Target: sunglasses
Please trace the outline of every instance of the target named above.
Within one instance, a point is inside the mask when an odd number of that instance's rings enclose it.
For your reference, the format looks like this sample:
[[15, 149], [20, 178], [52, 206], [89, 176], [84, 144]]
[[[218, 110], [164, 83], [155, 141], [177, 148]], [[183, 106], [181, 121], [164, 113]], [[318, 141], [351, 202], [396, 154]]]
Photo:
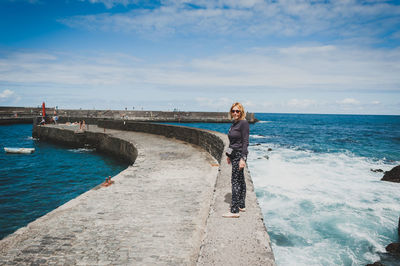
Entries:
[[241, 113], [241, 111], [239, 110], [231, 110], [231, 113]]

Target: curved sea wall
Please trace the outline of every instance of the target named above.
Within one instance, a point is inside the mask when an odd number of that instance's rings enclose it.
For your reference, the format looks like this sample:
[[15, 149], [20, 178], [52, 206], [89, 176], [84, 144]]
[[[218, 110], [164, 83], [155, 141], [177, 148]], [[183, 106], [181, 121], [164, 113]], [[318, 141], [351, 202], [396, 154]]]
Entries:
[[143, 122], [123, 121], [118, 121], [100, 120], [97, 124], [99, 127], [119, 130], [139, 132], [160, 135], [170, 138], [174, 138], [196, 145], [204, 149], [220, 162], [221, 160], [225, 145], [227, 145], [220, 136], [220, 133], [195, 128], [180, 126], [169, 125]]
[[103, 153], [106, 153], [132, 164], [134, 163], [138, 155], [138, 150], [133, 144], [125, 140], [107, 135], [103, 133], [93, 132], [88, 131], [83, 133], [77, 133], [71, 130], [67, 130], [59, 128], [40, 126], [35, 125], [33, 128], [32, 136], [38, 139], [73, 147], [83, 147], [88, 146], [96, 147], [97, 150]]
[[[205, 130], [187, 127], [141, 122], [102, 120], [97, 122], [99, 127], [104, 128], [128, 131], [140, 132], [164, 136], [168, 138], [175, 138], [198, 146], [204, 149], [220, 162], [225, 145], [224, 141], [217, 135], [221, 134], [217, 132], [213, 133]], [[74, 147], [83, 147], [87, 145], [95, 147], [102, 152], [109, 153], [114, 156], [118, 157], [130, 163], [134, 163], [138, 153], [137, 149], [132, 144], [120, 139], [109, 136], [103, 133], [96, 133], [88, 131], [80, 133], [72, 131], [43, 126], [34, 126], [32, 135], [36, 138]]]
[[31, 124], [33, 120], [33, 118], [0, 118], [0, 125], [5, 125], [22, 124]]
[[231, 167], [225, 161], [224, 149], [228, 143], [227, 135], [216, 132], [180, 126], [124, 121], [115, 121], [106, 120], [98, 122], [98, 126], [90, 125], [86, 131], [77, 131], [77, 126], [65, 125], [57, 125], [33, 126], [33, 136], [44, 140], [75, 147], [94, 146], [98, 150], [120, 158], [134, 164], [113, 178], [114, 184], [108, 187], [100, 187], [90, 190], [56, 209], [0, 241], [0, 265], [29, 264], [135, 265], [276, 265], [271, 247], [269, 235], [264, 225], [260, 207], [258, 205], [250, 175], [246, 167], [245, 176], [247, 185], [246, 210], [239, 219], [226, 219], [221, 216], [229, 210], [231, 191], [230, 177]]

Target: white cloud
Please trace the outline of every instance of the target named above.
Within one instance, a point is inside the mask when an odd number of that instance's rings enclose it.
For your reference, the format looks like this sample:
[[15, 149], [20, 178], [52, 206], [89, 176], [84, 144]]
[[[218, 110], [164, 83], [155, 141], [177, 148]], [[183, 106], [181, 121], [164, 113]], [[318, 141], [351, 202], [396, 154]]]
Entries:
[[[183, 57], [178, 61], [174, 59], [152, 62], [148, 62], [131, 54], [103, 53], [83, 54], [19, 52], [0, 57], [0, 84], [12, 86], [23, 99], [35, 97], [33, 104], [40, 103], [43, 97], [53, 98], [59, 106], [61, 99], [71, 105], [90, 102], [89, 109], [103, 102], [114, 100], [129, 107], [132, 102], [142, 101], [144, 106], [149, 102], [159, 103], [168, 101], [181, 102], [179, 109], [203, 108], [224, 111], [235, 101], [240, 101], [251, 110], [258, 111], [261, 107], [268, 111], [315, 112], [329, 107], [329, 112], [334, 113], [336, 108], [345, 108], [344, 112], [351, 113], [352, 108], [365, 106], [355, 99], [363, 98], [372, 107], [387, 108], [387, 99], [399, 94], [398, 84], [400, 84], [400, 50], [396, 49], [375, 50], [336, 46], [330, 47], [313, 45], [309, 47], [265, 48], [251, 49], [248, 53], [232, 54], [204, 57]], [[376, 98], [365, 99], [366, 94], [380, 94], [385, 105], [371, 104]], [[182, 105], [189, 99], [197, 99], [194, 105], [189, 108]], [[351, 89], [352, 98], [346, 97]], [[336, 102], [329, 99], [343, 99]], [[275, 97], [276, 92], [280, 94], [279, 98]]]
[[337, 101], [338, 104], [349, 105], [357, 105], [361, 103], [357, 100], [353, 98], [346, 98], [340, 101]]
[[245, 110], [247, 113], [248, 108], [252, 108], [257, 106], [256, 105], [253, 101], [248, 100], [244, 100], [246, 101], [241, 102], [244, 107], [246, 107], [246, 110]]
[[122, 5], [126, 6], [130, 4], [138, 3], [140, 1], [136, 0], [79, 0], [82, 1], [87, 1], [94, 4], [96, 3], [100, 3], [107, 7], [107, 8], [111, 8], [117, 5]]
[[398, 31], [394, 32], [393, 34], [391, 34], [390, 38], [395, 39], [400, 39], [400, 31]]
[[371, 104], [376, 105], [378, 105], [382, 103], [379, 101], [372, 101]]
[[[60, 21], [69, 26], [74, 27], [105, 30], [110, 31], [131, 31], [150, 36], [157, 34], [165, 35], [178, 33], [185, 34], [196, 33], [226, 35], [235, 34], [257, 36], [308, 36], [316, 34], [323, 36], [337, 36], [342, 38], [374, 38], [379, 41], [380, 34], [384, 33], [389, 28], [394, 29], [399, 27], [400, 6], [386, 2], [372, 2], [366, 5], [360, 1], [314, 1], [308, 0], [298, 1], [222, 0], [213, 1], [207, 0], [189, 0], [175, 1], [161, 1], [161, 5], [153, 9], [134, 9], [128, 12], [113, 14], [101, 14], [66, 18]], [[128, 5], [137, 1], [129, 0], [89, 0], [93, 2], [100, 2], [110, 8], [118, 4]]]
[[128, 32], [135, 32], [151, 37], [155, 34], [160, 35], [169, 35], [177, 33], [183, 34], [198, 33], [205, 33], [228, 34], [233, 32], [243, 18], [249, 19], [252, 15], [250, 11], [242, 10], [212, 9], [180, 9], [173, 6], [169, 6], [151, 10], [141, 9], [119, 14], [111, 14], [107, 13], [95, 15], [77, 16], [71, 18], [59, 19], [60, 22], [71, 27], [78, 28], [85, 28], [92, 30], [99, 29], [105, 31]]
[[318, 103], [314, 100], [306, 99], [292, 99], [288, 101], [287, 105], [290, 107], [303, 108], [307, 108], [313, 105], [315, 105]]
[[[400, 83], [400, 50], [363, 50], [346, 47], [334, 47], [327, 49], [323, 46], [303, 47], [276, 48], [260, 49], [248, 53], [214, 56], [206, 58], [186, 58], [180, 61], [170, 61], [150, 63], [134, 56], [114, 53], [108, 54], [78, 55], [50, 53], [15, 53], [0, 59], [0, 82], [16, 84], [57, 84], [61, 86], [76, 86], [90, 88], [111, 86], [120, 88], [145, 87], [157, 87], [192, 88], [213, 89], [226, 90], [228, 94], [232, 88], [251, 91], [253, 87], [259, 91], [273, 89], [332, 91], [342, 91], [346, 90], [361, 91], [397, 91]], [[308, 50], [317, 50], [317, 53], [303, 52]], [[353, 103], [347, 99], [344, 103]]]
[[333, 52], [336, 50], [336, 46], [332, 45], [324, 45], [320, 46], [293, 46], [289, 47], [281, 48], [279, 50], [282, 54], [295, 55], [313, 54], [320, 53], [320, 54]]
[[229, 109], [234, 101], [233, 99], [225, 97], [217, 98], [201, 97], [197, 97], [195, 100], [196, 102], [199, 106], [208, 108], [211, 110], [217, 110], [215, 109], [224, 110], [229, 110]]
[[11, 97], [14, 93], [14, 92], [8, 89], [4, 90], [2, 90], [4, 91], [0, 93], [0, 99], [5, 99]]
[[206, 107], [206, 110], [216, 110], [224, 112], [224, 111], [228, 112], [232, 104], [236, 102], [240, 102], [244, 107], [246, 112], [249, 112], [249, 108], [250, 109], [256, 106], [256, 105], [253, 101], [244, 99], [246, 98], [246, 97], [242, 95], [235, 97], [213, 97], [215, 98], [207, 97], [197, 97], [195, 98], [196, 106], [202, 107]]

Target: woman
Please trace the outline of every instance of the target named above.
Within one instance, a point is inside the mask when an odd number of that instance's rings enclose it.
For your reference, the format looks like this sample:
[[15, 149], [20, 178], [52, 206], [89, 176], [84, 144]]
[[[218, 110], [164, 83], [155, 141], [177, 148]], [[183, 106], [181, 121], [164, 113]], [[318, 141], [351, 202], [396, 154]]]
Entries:
[[222, 216], [228, 218], [240, 218], [240, 211], [245, 213], [245, 207], [246, 187], [244, 175], [244, 166], [245, 168], [248, 153], [249, 135], [249, 125], [245, 118], [245, 112], [241, 103], [234, 103], [230, 110], [230, 117], [234, 119], [228, 134], [229, 142], [229, 147], [227, 153], [227, 160], [228, 164], [232, 164], [232, 175], [231, 179], [232, 187], [232, 192], [231, 211]]

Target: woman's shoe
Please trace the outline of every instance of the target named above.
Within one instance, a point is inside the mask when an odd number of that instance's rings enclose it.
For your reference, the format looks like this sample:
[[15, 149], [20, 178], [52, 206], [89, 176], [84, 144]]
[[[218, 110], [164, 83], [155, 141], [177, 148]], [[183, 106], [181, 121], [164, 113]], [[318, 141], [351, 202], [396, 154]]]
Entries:
[[239, 208], [239, 211], [242, 212], [246, 212], [246, 208]]
[[234, 213], [228, 212], [230, 213], [223, 214], [222, 217], [227, 218], [239, 218], [240, 216], [240, 214], [238, 213]]

